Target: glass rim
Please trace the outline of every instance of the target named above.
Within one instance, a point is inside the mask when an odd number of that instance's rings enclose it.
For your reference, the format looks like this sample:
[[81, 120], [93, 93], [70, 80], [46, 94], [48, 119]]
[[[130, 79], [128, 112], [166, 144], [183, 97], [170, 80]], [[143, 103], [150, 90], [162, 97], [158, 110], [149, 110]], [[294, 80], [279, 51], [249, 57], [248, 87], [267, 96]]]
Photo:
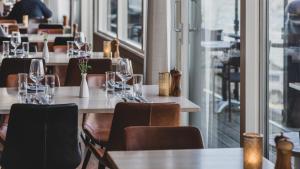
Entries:
[[18, 73], [18, 76], [24, 75], [28, 76], [28, 73]]
[[117, 72], [111, 71], [106, 71], [105, 74], [110, 74], [111, 73], [115, 74]]

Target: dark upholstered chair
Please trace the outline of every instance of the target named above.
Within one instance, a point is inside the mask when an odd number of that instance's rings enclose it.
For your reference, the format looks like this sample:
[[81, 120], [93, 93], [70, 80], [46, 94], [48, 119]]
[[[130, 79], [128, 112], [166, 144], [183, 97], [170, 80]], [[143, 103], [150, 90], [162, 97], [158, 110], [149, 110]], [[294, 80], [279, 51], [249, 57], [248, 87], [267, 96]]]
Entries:
[[[29, 73], [30, 67], [31, 62], [32, 58], [25, 58], [21, 59], [17, 58], [5, 58], [4, 60], [3, 58], [2, 64], [0, 68], [0, 87], [17, 87], [17, 74], [20, 73]], [[1, 117], [0, 130], [0, 143], [3, 145], [6, 139], [6, 132], [8, 124], [9, 115], [2, 115]]]
[[156, 150], [179, 149], [199, 149], [203, 148], [203, 143], [202, 138], [200, 132], [197, 128], [191, 127], [172, 127], [142, 126], [137, 127], [127, 127], [125, 130], [126, 150]]
[[46, 24], [42, 23], [44, 24], [40, 24], [38, 29], [38, 33], [47, 32], [49, 34], [62, 34], [64, 33], [64, 29], [63, 25], [59, 24]]
[[[80, 71], [78, 66], [80, 58], [71, 58], [69, 61], [68, 67], [67, 68], [67, 72], [65, 82], [65, 86], [80, 86], [81, 80], [81, 78]], [[87, 73], [90, 74], [105, 74], [106, 71], [111, 71], [112, 69], [112, 61], [109, 59], [88, 59], [88, 63], [91, 67], [91, 69], [89, 69]]]
[[15, 104], [11, 108], [8, 130], [7, 131], [7, 137], [1, 160], [1, 167], [8, 169], [17, 169], [21, 168], [34, 169], [54, 169], [75, 169], [80, 164], [81, 160], [78, 136], [78, 108], [75, 104], [61, 105], [41, 105], [19, 104]]
[[[12, 74], [25, 73], [29, 73], [31, 62], [32, 59], [35, 59], [33, 58], [21, 58], [23, 59], [17, 58], [7, 58], [3, 59], [0, 70], [0, 87], [5, 87], [6, 83], [6, 82], [8, 75]], [[45, 68], [45, 62], [43, 59], [44, 65]], [[40, 57], [39, 59], [41, 59]]]
[[[99, 148], [95, 145], [100, 143], [99, 137], [101, 138], [100, 132], [93, 130], [89, 130], [89, 128], [98, 129], [91, 123], [84, 123], [93, 126], [91, 127], [83, 127], [86, 134], [85, 143], [89, 149], [87, 152], [82, 168], [86, 168], [88, 162], [92, 152], [99, 160], [99, 168], [103, 168], [105, 166], [110, 166], [107, 160], [105, 155], [106, 151], [126, 150], [125, 141], [124, 128], [132, 126], [150, 126], [152, 123], [157, 125], [161, 124], [161, 126], [175, 126], [179, 124], [179, 112], [180, 108], [178, 104], [168, 103], [120, 103], [116, 105], [109, 136], [108, 141], [106, 145], [100, 145], [100, 147], [104, 147], [104, 149]], [[169, 115], [170, 122], [164, 122], [155, 119], [159, 117], [159, 113], [162, 113], [162, 115], [166, 116], [168, 111]], [[92, 132], [96, 133], [100, 133], [99, 135], [93, 135]], [[165, 121], [168, 118], [164, 117]], [[170, 121], [175, 120], [172, 122]]]

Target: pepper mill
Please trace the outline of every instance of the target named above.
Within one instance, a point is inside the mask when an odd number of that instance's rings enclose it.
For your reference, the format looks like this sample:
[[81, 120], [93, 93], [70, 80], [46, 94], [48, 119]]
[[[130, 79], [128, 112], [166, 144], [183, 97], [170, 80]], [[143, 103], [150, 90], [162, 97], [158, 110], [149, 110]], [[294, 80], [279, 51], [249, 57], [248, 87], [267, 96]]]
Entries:
[[171, 89], [170, 93], [172, 97], [173, 96], [177, 97], [181, 96], [181, 82], [180, 84], [181, 78], [181, 72], [175, 68], [173, 69], [172, 69], [170, 73], [171, 75], [171, 86], [170, 91]]
[[119, 48], [120, 44], [120, 42], [118, 38], [114, 39], [111, 43], [112, 57], [115, 58], [119, 58], [120, 56]]
[[286, 137], [281, 133], [281, 135], [276, 137], [275, 138], [276, 147], [277, 153], [277, 157], [276, 162], [275, 169], [292, 169], [291, 160], [292, 155], [293, 143]]
[[75, 37], [75, 36], [78, 31], [78, 24], [73, 24], [73, 37]]

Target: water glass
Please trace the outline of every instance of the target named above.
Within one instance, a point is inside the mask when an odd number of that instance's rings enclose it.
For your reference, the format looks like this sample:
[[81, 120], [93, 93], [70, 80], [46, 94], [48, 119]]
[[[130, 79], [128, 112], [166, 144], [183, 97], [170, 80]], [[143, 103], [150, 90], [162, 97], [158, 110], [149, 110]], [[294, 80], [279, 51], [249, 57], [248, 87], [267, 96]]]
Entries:
[[29, 55], [29, 42], [24, 42], [22, 43], [23, 51], [23, 55], [24, 57], [28, 57]]
[[74, 53], [74, 42], [72, 41], [67, 41], [67, 54], [69, 57], [73, 57]]
[[92, 56], [93, 52], [93, 48], [92, 43], [86, 43], [85, 46], [85, 50], [86, 56]]
[[143, 75], [139, 74], [135, 74], [134, 76], [133, 74], [133, 95], [136, 97], [140, 97], [142, 96], [143, 86]]
[[28, 74], [24, 73], [19, 73], [18, 76], [18, 95], [20, 96], [21, 100], [25, 100], [27, 95], [27, 90], [28, 82], [27, 78], [28, 80]]
[[10, 51], [10, 42], [8, 41], [3, 41], [3, 47], [2, 45], [3, 49], [3, 56], [5, 57], [9, 57]]
[[50, 102], [53, 98], [55, 93], [55, 76], [53, 75], [46, 75], [45, 78], [45, 85], [46, 89], [45, 92], [46, 96]]
[[113, 93], [115, 90], [115, 72], [109, 71], [107, 72], [106, 73], [106, 91], [109, 93]]

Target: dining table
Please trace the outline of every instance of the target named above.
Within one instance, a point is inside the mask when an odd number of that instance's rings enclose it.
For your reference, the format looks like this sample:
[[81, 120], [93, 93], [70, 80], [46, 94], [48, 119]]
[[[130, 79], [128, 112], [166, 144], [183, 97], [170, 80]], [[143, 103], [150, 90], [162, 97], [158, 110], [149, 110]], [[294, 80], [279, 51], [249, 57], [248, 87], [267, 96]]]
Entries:
[[[87, 98], [79, 98], [79, 86], [73, 87], [59, 87], [55, 88], [55, 93], [52, 104], [63, 104], [74, 103], [78, 105], [79, 113], [114, 113], [114, 109], [116, 104], [120, 102], [125, 102], [116, 91], [116, 94], [108, 94], [104, 88], [90, 88], [89, 91], [90, 96]], [[185, 97], [184, 96], [176, 97], [166, 97], [158, 96], [159, 90], [158, 85], [143, 85], [143, 97], [146, 102], [151, 103], [178, 103], [181, 108], [181, 112], [200, 112], [200, 107]], [[0, 88], [0, 105], [0, 114], [8, 114], [12, 105], [16, 103], [22, 103], [22, 101], [18, 95], [18, 88]], [[131, 100], [125, 100], [129, 102]]]
[[[23, 37], [28, 37], [29, 42], [34, 43], [43, 43], [44, 41], [44, 36], [41, 34], [22, 34]], [[72, 37], [73, 35], [69, 33], [65, 34], [48, 34], [47, 39], [49, 43], [53, 43], [54, 42], [56, 37]]]
[[[71, 57], [67, 55], [67, 53], [50, 52], [49, 54], [49, 58], [45, 58], [44, 57], [46, 66], [67, 66], [69, 62], [70, 58], [76, 58], [76, 56]], [[103, 59], [103, 52], [93, 52], [91, 56], [89, 56], [89, 58], [94, 59]], [[28, 57], [29, 58], [43, 58], [43, 54], [42, 52], [38, 52], [36, 53], [30, 53]], [[114, 65], [117, 64], [118, 59], [113, 58], [112, 60], [112, 64]], [[2, 56], [0, 56], [0, 66], [4, 57]]]
[[[108, 158], [113, 167], [112, 169], [243, 169], [243, 148], [225, 148], [223, 149], [201, 149], [179, 150], [163, 150], [141, 151], [108, 151]], [[268, 160], [264, 158], [263, 163], [262, 169], [274, 169], [274, 164]]]

